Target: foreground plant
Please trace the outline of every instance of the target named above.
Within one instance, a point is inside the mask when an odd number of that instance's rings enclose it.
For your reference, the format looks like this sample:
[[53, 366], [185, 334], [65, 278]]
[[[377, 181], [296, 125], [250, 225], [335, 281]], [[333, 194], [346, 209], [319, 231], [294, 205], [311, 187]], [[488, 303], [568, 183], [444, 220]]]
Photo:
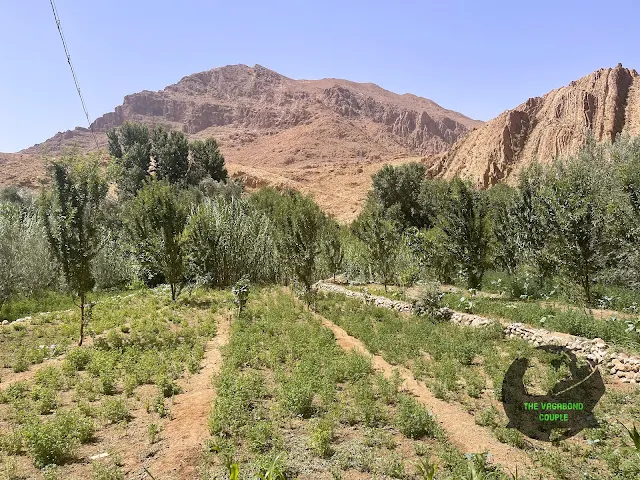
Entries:
[[107, 184], [100, 175], [97, 161], [90, 158], [86, 160], [71, 157], [63, 161], [57, 162], [52, 165], [53, 188], [42, 196], [42, 205], [44, 224], [51, 250], [62, 269], [67, 285], [79, 299], [80, 319], [79, 346], [83, 344], [84, 328], [86, 324], [85, 311], [87, 307], [87, 294], [94, 288], [95, 280], [92, 271], [93, 262], [102, 245], [101, 223], [103, 207], [107, 192]]

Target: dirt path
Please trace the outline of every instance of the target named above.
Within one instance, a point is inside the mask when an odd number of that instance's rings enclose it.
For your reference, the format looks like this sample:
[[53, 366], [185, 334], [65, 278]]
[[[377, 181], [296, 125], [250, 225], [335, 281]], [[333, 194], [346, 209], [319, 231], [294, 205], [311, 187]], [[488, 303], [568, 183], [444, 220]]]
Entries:
[[448, 403], [437, 398], [423, 385], [416, 380], [410, 370], [400, 366], [392, 366], [379, 355], [371, 355], [362, 342], [351, 336], [343, 329], [321, 315], [315, 314], [322, 322], [324, 326], [330, 329], [336, 338], [337, 343], [345, 350], [354, 349], [359, 352], [371, 357], [374, 368], [382, 373], [387, 377], [391, 377], [396, 369], [404, 380], [403, 386], [431, 411], [450, 439], [463, 453], [480, 453], [486, 451], [490, 452], [494, 462], [514, 473], [517, 466], [519, 473], [526, 473], [531, 466], [530, 458], [523, 451], [499, 442], [484, 428], [476, 424], [473, 416], [457, 405]]
[[220, 317], [217, 326], [217, 333], [214, 339], [206, 343], [205, 355], [200, 372], [181, 383], [184, 393], [175, 396], [171, 414], [172, 418], [166, 425], [160, 435], [166, 439], [167, 445], [156, 454], [154, 459], [147, 467], [157, 480], [182, 480], [199, 479], [197, 468], [203, 446], [203, 442], [208, 436], [208, 416], [215, 393], [212, 383], [212, 377], [218, 373], [222, 366], [222, 357], [221, 348], [228, 343], [230, 336], [232, 313]]

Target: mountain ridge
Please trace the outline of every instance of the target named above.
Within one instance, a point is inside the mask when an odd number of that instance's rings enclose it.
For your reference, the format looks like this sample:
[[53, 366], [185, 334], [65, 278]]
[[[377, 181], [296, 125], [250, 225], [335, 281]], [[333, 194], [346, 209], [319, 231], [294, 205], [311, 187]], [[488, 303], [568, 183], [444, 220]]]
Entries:
[[504, 180], [512, 182], [519, 171], [534, 160], [546, 164], [556, 157], [563, 157], [576, 153], [590, 134], [598, 141], [611, 141], [621, 133], [626, 132], [632, 135], [640, 135], [640, 76], [635, 69], [628, 69], [619, 64], [614, 68], [602, 68], [564, 86], [553, 90], [542, 96], [530, 98], [513, 109], [507, 110], [460, 139], [430, 166], [430, 175], [448, 178], [459, 176], [467, 178], [482, 186], [487, 187]]

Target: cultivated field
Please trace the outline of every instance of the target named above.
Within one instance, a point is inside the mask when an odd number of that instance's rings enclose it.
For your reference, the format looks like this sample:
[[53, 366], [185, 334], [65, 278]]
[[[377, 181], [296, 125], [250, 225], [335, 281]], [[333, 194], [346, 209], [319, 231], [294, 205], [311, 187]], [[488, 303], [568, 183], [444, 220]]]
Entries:
[[[136, 290], [103, 295], [93, 311], [88, 338], [83, 347], [73, 346], [78, 312], [66, 309], [38, 313], [48, 305], [31, 304], [30, 318], [0, 327], [0, 353], [3, 360], [0, 413], [3, 478], [116, 479], [229, 478], [237, 468], [240, 478], [516, 478], [543, 479], [613, 478], [634, 480], [640, 473], [640, 464], [622, 424], [630, 426], [638, 416], [640, 389], [605, 375], [608, 390], [595, 411], [602, 427], [589, 429], [568, 440], [549, 443], [534, 441], [505, 426], [507, 421], [500, 403], [500, 388], [506, 367], [518, 356], [535, 354], [532, 346], [522, 339], [506, 339], [498, 325], [478, 329], [379, 308], [339, 294], [318, 293], [312, 312], [285, 287], [265, 287], [251, 292], [246, 310], [238, 317], [229, 292], [201, 289], [185, 293], [173, 304], [166, 289]], [[527, 381], [544, 389], [558, 380], [542, 371], [533, 373]], [[534, 304], [515, 302], [526, 311]], [[393, 296], [403, 297], [403, 290], [395, 287]], [[427, 473], [436, 466], [435, 477]]]

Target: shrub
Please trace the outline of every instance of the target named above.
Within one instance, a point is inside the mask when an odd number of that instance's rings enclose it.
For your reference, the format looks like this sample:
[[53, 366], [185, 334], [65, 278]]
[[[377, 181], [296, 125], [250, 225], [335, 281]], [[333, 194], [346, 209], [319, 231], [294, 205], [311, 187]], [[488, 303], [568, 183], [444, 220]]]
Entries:
[[248, 435], [251, 448], [253, 451], [265, 453], [275, 446], [276, 438], [272, 422], [265, 420], [256, 422], [249, 430]]
[[314, 386], [309, 382], [309, 378], [300, 373], [295, 372], [290, 378], [281, 385], [279, 393], [281, 405], [288, 411], [295, 415], [301, 416], [304, 418], [311, 416], [314, 410], [312, 405], [314, 394]]
[[57, 408], [57, 396], [55, 391], [50, 388], [37, 385], [31, 390], [31, 397], [33, 401], [34, 399], [36, 412], [41, 415], [49, 414]]
[[27, 449], [32, 457], [36, 467], [41, 468], [51, 464], [60, 465], [73, 458], [73, 452], [78, 442], [77, 437], [68, 428], [68, 424], [56, 418], [47, 422], [43, 422], [36, 418], [24, 426], [24, 438]]
[[400, 395], [397, 415], [396, 420], [396, 425], [402, 434], [409, 438], [418, 439], [425, 436], [434, 437], [438, 434], [439, 428], [436, 422], [426, 408], [413, 398], [406, 395]]
[[437, 282], [430, 282], [418, 286], [411, 289], [408, 293], [411, 301], [413, 314], [417, 315], [432, 314], [441, 307], [441, 300], [444, 295], [444, 293], [440, 291], [440, 284]]
[[320, 457], [325, 458], [329, 457], [332, 453], [331, 442], [334, 436], [334, 423], [331, 419], [325, 418], [320, 420], [319, 420], [313, 425], [310, 446], [314, 453]]
[[98, 462], [92, 464], [92, 480], [124, 480], [124, 474], [121, 470], [117, 465], [112, 463], [109, 464], [105, 464]]
[[161, 429], [160, 428], [157, 424], [153, 423], [148, 426], [147, 432], [149, 441], [150, 444], [154, 444], [156, 443]]
[[60, 370], [55, 367], [51, 366], [46, 366], [37, 371], [34, 377], [35, 384], [55, 390], [60, 390], [63, 386], [63, 379]]
[[182, 392], [182, 388], [179, 386], [172, 380], [166, 376], [162, 376], [157, 382], [158, 389], [164, 398], [172, 397]]
[[124, 399], [120, 398], [108, 398], [103, 401], [102, 408], [102, 416], [111, 423], [120, 423], [129, 421], [130, 417], [130, 412]]
[[21, 453], [23, 446], [23, 436], [20, 430], [13, 429], [0, 434], [0, 451], [4, 452], [9, 455], [18, 455]]

